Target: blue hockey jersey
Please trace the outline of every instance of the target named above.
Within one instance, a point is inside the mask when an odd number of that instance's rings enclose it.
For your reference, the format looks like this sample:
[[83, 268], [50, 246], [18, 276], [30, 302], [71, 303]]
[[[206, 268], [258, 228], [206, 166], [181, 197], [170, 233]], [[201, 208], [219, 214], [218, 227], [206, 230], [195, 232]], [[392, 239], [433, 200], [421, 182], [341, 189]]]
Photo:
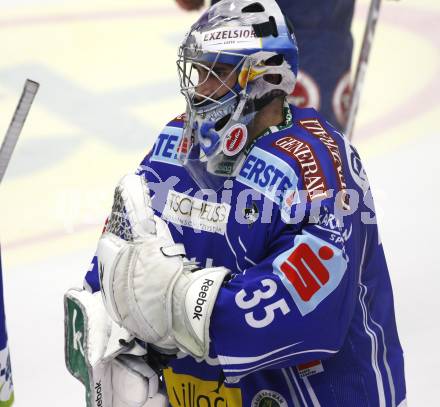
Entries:
[[[405, 400], [405, 387], [403, 357], [395, 322], [392, 289], [382, 246], [378, 233], [371, 191], [360, 158], [354, 147], [313, 109], [302, 109], [286, 104], [284, 125], [269, 129], [248, 148], [246, 159], [238, 176], [228, 180], [220, 191], [201, 191], [176, 158], [184, 125], [181, 117], [171, 121], [160, 134], [152, 150], [142, 162], [138, 170], [148, 180], [155, 212], [168, 222], [174, 240], [184, 244], [188, 258], [198, 261], [201, 266], [225, 266], [231, 270], [231, 277], [223, 283], [216, 301], [210, 323], [210, 356], [200, 363], [189, 356], [173, 360], [163, 374], [171, 406], [178, 407], [353, 406], [399, 406]], [[94, 290], [100, 289], [95, 258], [86, 279], [87, 284]]]

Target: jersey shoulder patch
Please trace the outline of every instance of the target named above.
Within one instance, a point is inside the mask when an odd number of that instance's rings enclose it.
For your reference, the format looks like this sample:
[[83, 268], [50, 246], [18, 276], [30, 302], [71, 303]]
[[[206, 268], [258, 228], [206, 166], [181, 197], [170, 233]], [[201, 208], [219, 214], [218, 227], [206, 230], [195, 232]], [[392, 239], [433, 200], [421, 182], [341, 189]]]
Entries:
[[332, 180], [332, 185], [335, 194], [341, 192], [343, 196], [342, 203], [344, 209], [349, 209], [348, 197], [345, 193], [349, 186], [346, 176], [348, 167], [346, 152], [346, 148], [349, 143], [342, 134], [338, 131], [317, 112], [313, 109], [296, 109], [297, 114], [294, 120], [295, 126], [305, 132], [308, 141], [314, 145], [316, 150], [320, 152], [318, 157], [322, 157], [322, 165], [325, 166], [325, 174], [327, 174], [327, 178]]
[[[256, 144], [256, 146], [275, 156], [283, 162], [283, 166], [288, 166], [291, 172], [293, 171], [296, 177], [296, 183], [299, 193], [303, 195], [299, 200], [302, 201], [306, 200], [310, 202], [318, 197], [325, 198], [326, 194], [330, 187], [327, 177], [326, 170], [327, 151], [323, 148], [321, 141], [308, 134], [305, 130], [294, 123], [291, 127], [263, 136]], [[255, 150], [251, 150], [251, 154]]]
[[[180, 115], [169, 122], [163, 129], [157, 138], [153, 146], [146, 156], [143, 159], [136, 170], [136, 174], [140, 175], [152, 172], [152, 163], [161, 163], [170, 164], [174, 166], [181, 166], [177, 158], [177, 154], [183, 130], [184, 122], [184, 115]], [[159, 175], [154, 173], [155, 178], [160, 179]], [[146, 178], [151, 178], [151, 173], [150, 176]]]
[[283, 216], [289, 217], [291, 206], [299, 202], [298, 195], [298, 169], [286, 160], [281, 157], [275, 149], [266, 147], [257, 143], [249, 152], [237, 177], [236, 181], [261, 194], [272, 201], [279, 206]]
[[176, 166], [181, 166], [181, 165], [177, 158], [177, 155], [183, 132], [184, 120], [184, 116], [182, 115], [169, 122], [160, 133], [152, 149], [150, 160], [152, 162], [159, 162], [169, 164]]

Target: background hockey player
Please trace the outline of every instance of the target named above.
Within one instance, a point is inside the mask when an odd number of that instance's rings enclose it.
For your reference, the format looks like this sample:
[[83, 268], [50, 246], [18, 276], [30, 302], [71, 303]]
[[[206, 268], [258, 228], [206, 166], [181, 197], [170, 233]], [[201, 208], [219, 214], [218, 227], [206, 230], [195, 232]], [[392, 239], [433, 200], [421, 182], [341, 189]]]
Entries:
[[7, 407], [12, 405], [14, 401], [13, 385], [12, 381], [10, 357], [8, 345], [8, 339], [6, 327], [6, 321], [4, 308], [3, 287], [3, 278], [1, 254], [1, 247], [0, 250], [0, 406], [3, 407], [3, 406]]
[[193, 26], [180, 47], [178, 64], [182, 91], [188, 103], [187, 113], [169, 122], [135, 174], [124, 177], [116, 188], [113, 208], [86, 280], [87, 291], [69, 291], [66, 296], [66, 354], [69, 369], [85, 383], [89, 401], [108, 406], [160, 405], [167, 402], [157, 391], [157, 377], [145, 363], [144, 344], [170, 359], [163, 374], [171, 406], [404, 406], [405, 394], [403, 358], [395, 324], [392, 290], [377, 228], [369, 183], [356, 150], [315, 109], [301, 109], [285, 103], [294, 87], [298, 68], [297, 45], [277, 4], [270, 0], [224, 0], [208, 10]]
[[[314, 107], [328, 120], [340, 129], [344, 129], [346, 124], [351, 92], [350, 72], [353, 47], [353, 38], [351, 32], [351, 27], [355, 0], [277, 0], [277, 3], [286, 17], [292, 22], [298, 46], [301, 62], [296, 85], [291, 101], [299, 107]], [[184, 10], [196, 10], [203, 6], [204, 0], [176, 0], [177, 4]], [[220, 0], [212, 0], [211, 5], [216, 3]]]

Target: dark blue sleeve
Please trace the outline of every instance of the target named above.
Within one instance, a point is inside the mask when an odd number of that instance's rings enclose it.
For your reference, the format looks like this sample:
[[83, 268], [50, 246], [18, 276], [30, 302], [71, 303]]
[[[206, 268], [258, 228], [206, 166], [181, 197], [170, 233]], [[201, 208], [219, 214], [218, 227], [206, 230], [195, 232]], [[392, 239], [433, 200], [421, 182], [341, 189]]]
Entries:
[[212, 343], [228, 380], [234, 381], [256, 370], [292, 366], [329, 357], [337, 353], [343, 344], [354, 309], [357, 270], [355, 265], [350, 263], [344, 242], [343, 228], [328, 222], [332, 213], [331, 207], [323, 205], [321, 209], [320, 223], [303, 225], [299, 231], [286, 225], [279, 219], [274, 221], [280, 225], [272, 241], [268, 256], [260, 263], [235, 276], [221, 288], [212, 316], [210, 330]]

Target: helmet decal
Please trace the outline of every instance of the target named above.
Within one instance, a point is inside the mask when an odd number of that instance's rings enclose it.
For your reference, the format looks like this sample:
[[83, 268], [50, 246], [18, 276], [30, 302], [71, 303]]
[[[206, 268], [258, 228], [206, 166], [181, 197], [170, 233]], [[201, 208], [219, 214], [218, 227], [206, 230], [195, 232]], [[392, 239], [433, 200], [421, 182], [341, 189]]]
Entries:
[[222, 150], [225, 155], [231, 157], [236, 155], [242, 151], [245, 146], [247, 141], [247, 137], [248, 133], [247, 128], [245, 125], [239, 123], [230, 128], [226, 134], [224, 139], [223, 146]]

